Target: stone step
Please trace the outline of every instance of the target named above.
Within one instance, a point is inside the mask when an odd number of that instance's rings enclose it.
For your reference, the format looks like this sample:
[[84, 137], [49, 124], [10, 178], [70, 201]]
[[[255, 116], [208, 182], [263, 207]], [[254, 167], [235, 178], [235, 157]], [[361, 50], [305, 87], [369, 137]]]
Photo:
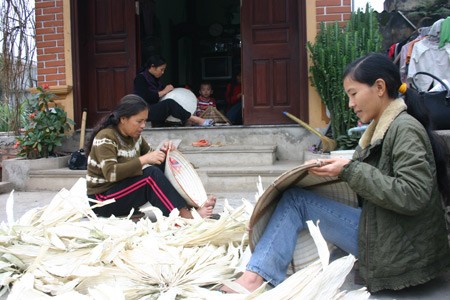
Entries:
[[246, 167], [239, 166], [227, 167], [205, 167], [197, 169], [197, 173], [204, 184], [205, 188], [208, 193], [237, 192], [257, 192], [257, 183], [260, 177], [264, 189], [271, 184], [275, 179], [285, 172], [301, 164], [299, 161], [275, 161], [273, 165]]
[[[311, 145], [320, 143], [320, 139], [315, 135], [310, 133], [308, 130], [297, 124], [282, 124], [278, 125], [256, 125], [234, 126], [194, 127], [175, 127], [145, 128], [142, 135], [152, 147], [155, 147], [163, 141], [168, 140], [180, 140], [179, 149], [191, 146], [193, 142], [204, 139], [208, 140], [213, 145], [277, 145], [276, 153], [277, 159], [284, 160], [303, 160], [303, 151], [307, 150]], [[60, 151], [69, 153], [78, 150], [80, 135], [78, 130], [71, 136], [66, 138]], [[90, 137], [93, 129], [87, 129], [86, 138]]]
[[[288, 161], [275, 161], [273, 165], [259, 166], [231, 166], [209, 167], [195, 168], [208, 193], [223, 192], [256, 192], [256, 185], [259, 175], [265, 188], [284, 172], [300, 164], [300, 162]], [[57, 168], [59, 169], [36, 170], [30, 171], [28, 180], [26, 184], [25, 191], [37, 191], [42, 190], [53, 191], [57, 191], [63, 188], [69, 188], [81, 177], [85, 177], [87, 171], [83, 170], [71, 170], [68, 168]]]
[[245, 167], [272, 165], [276, 159], [276, 155], [277, 145], [271, 145], [213, 145], [206, 147], [180, 146], [179, 149], [188, 160], [190, 162], [196, 167], [238, 166]]
[[[35, 159], [15, 158], [2, 161], [2, 179], [3, 181], [12, 183], [13, 186], [16, 191], [20, 191], [25, 190], [29, 175], [30, 172], [49, 169], [55, 169], [64, 168], [68, 166], [68, 161], [70, 156], [65, 156], [54, 157]], [[48, 182], [44, 184], [48, 184]]]
[[25, 184], [25, 191], [58, 191], [63, 188], [70, 189], [76, 182], [80, 177], [86, 177], [86, 170], [72, 170], [67, 167], [62, 168], [53, 169], [35, 170], [31, 170], [28, 175], [28, 179]]
[[[277, 147], [274, 145], [236, 145], [238, 144], [224, 145], [216, 144], [210, 147], [179, 146], [180, 150], [198, 171], [199, 175], [203, 181], [205, 188], [209, 190], [220, 191], [221, 185], [225, 186], [227, 191], [235, 191], [227, 189], [236, 187], [240, 190], [246, 186], [245, 180], [250, 181], [257, 179], [257, 175], [252, 175], [252, 169], [257, 170], [263, 174], [268, 174], [276, 160], [276, 151]], [[28, 179], [25, 184], [25, 190], [29, 191], [46, 190], [53, 190], [57, 191], [63, 188], [69, 188], [81, 177], [86, 175], [86, 170], [70, 170], [68, 167], [58, 167], [43, 169], [34, 169], [29, 171]], [[236, 181], [235, 176], [243, 177]], [[226, 174], [220, 178], [220, 173]], [[252, 184], [252, 190], [256, 185]]]
[[0, 194], [9, 193], [14, 189], [14, 187], [12, 183], [10, 182], [2, 182], [4, 181], [0, 182]]

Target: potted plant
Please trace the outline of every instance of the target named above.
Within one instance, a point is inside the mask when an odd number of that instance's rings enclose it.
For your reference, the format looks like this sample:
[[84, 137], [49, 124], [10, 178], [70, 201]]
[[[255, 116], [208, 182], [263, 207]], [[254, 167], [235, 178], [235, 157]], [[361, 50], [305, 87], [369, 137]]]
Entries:
[[348, 99], [343, 88], [342, 81], [342, 75], [345, 68], [350, 62], [359, 57], [372, 52], [380, 52], [382, 44], [382, 39], [379, 29], [379, 24], [374, 10], [367, 4], [365, 13], [359, 9], [356, 13], [352, 13], [350, 18], [345, 27], [340, 27], [337, 22], [326, 25], [322, 23], [314, 44], [308, 42], [307, 46], [309, 51], [312, 62], [310, 69], [310, 79], [320, 95], [330, 114], [331, 131], [333, 139], [337, 141], [338, 149], [351, 149], [355, 147], [358, 139], [358, 135], [348, 135], [348, 130], [353, 127], [357, 126], [357, 118], [352, 110], [348, 109]]
[[70, 132], [71, 126], [75, 124], [71, 119], [67, 117], [67, 113], [55, 102], [56, 95], [50, 92], [47, 86], [37, 87], [38, 92], [33, 95], [32, 98], [27, 100], [29, 115], [29, 122], [26, 123], [17, 139], [16, 145], [19, 151], [18, 155], [29, 159], [44, 158], [51, 156], [55, 156], [55, 150], [57, 146], [61, 146], [63, 138]]
[[61, 146], [63, 138], [69, 133], [74, 122], [68, 117], [66, 113], [55, 101], [56, 96], [50, 92], [47, 85], [42, 87], [37, 87], [37, 93], [34, 93], [31, 98], [25, 101], [26, 112], [29, 120], [25, 124], [16, 138], [16, 142], [15, 147], [18, 152], [17, 158], [2, 160], [2, 180], [12, 183], [15, 190], [26, 190], [28, 179], [30, 171], [35, 170], [53, 169], [65, 167], [67, 166], [69, 155], [57, 155], [56, 151], [56, 147]]

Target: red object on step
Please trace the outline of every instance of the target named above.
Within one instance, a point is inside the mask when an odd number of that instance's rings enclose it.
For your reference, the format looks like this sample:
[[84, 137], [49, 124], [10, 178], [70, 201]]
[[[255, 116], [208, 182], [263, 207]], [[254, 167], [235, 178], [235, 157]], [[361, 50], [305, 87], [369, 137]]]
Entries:
[[203, 139], [192, 143], [192, 146], [197, 147], [205, 147], [210, 146], [210, 142], [207, 140]]

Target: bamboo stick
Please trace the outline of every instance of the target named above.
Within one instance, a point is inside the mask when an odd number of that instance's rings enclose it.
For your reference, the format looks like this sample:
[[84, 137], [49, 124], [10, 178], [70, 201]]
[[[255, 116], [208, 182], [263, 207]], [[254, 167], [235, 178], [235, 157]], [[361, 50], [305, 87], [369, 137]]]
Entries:
[[317, 135], [320, 139], [322, 143], [322, 151], [325, 152], [329, 152], [335, 150], [337, 145], [336, 143], [337, 142], [332, 139], [327, 137], [314, 128], [310, 126], [310, 125], [291, 114], [287, 112], [283, 112], [283, 114], [304, 127], [310, 131], [311, 132]]

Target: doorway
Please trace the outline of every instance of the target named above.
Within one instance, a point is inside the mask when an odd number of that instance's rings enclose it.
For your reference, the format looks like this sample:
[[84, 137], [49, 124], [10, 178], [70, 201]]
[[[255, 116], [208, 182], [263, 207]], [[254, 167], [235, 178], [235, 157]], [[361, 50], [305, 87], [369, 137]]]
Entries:
[[83, 108], [88, 110], [87, 126], [92, 127], [102, 117], [108, 114], [121, 98], [133, 90], [133, 81], [137, 71], [150, 55], [157, 52], [166, 58], [168, 66], [162, 81], [167, 84], [171, 83], [176, 87], [189, 87], [197, 96], [201, 80], [211, 81], [214, 91], [213, 96], [219, 103], [219, 109], [224, 109], [226, 86], [235, 72], [242, 71], [243, 111], [244, 125], [274, 125], [292, 122], [281, 113], [287, 111], [308, 122], [308, 94], [305, 0], [167, 0], [163, 1], [149, 0], [71, 0], [74, 86], [74, 102], [75, 118], [79, 117]]
[[233, 73], [237, 73], [241, 67], [240, 13], [240, 0], [218, 0], [214, 1], [202, 0], [170, 0], [166, 1], [146, 0], [139, 0], [139, 38], [140, 44], [138, 56], [138, 66], [142, 65], [153, 53], [161, 54], [167, 60], [167, 68], [162, 80], [165, 84], [171, 84], [177, 87], [188, 87], [198, 96], [199, 86], [202, 81], [207, 81], [211, 83], [214, 91], [212, 96], [217, 100], [219, 110], [224, 110], [226, 84], [232, 79]]
[[297, 0], [170, 0], [165, 1], [141, 0], [140, 14], [140, 64], [153, 52], [160, 53], [167, 59], [168, 67], [162, 80], [175, 86], [189, 87], [197, 96], [200, 82], [206, 80], [211, 82], [219, 109], [224, 110], [226, 85], [230, 82], [234, 74], [242, 72], [243, 109], [242, 114], [245, 125], [268, 125], [292, 123], [282, 112], [288, 111], [308, 122], [308, 83], [307, 70], [305, 1]]

